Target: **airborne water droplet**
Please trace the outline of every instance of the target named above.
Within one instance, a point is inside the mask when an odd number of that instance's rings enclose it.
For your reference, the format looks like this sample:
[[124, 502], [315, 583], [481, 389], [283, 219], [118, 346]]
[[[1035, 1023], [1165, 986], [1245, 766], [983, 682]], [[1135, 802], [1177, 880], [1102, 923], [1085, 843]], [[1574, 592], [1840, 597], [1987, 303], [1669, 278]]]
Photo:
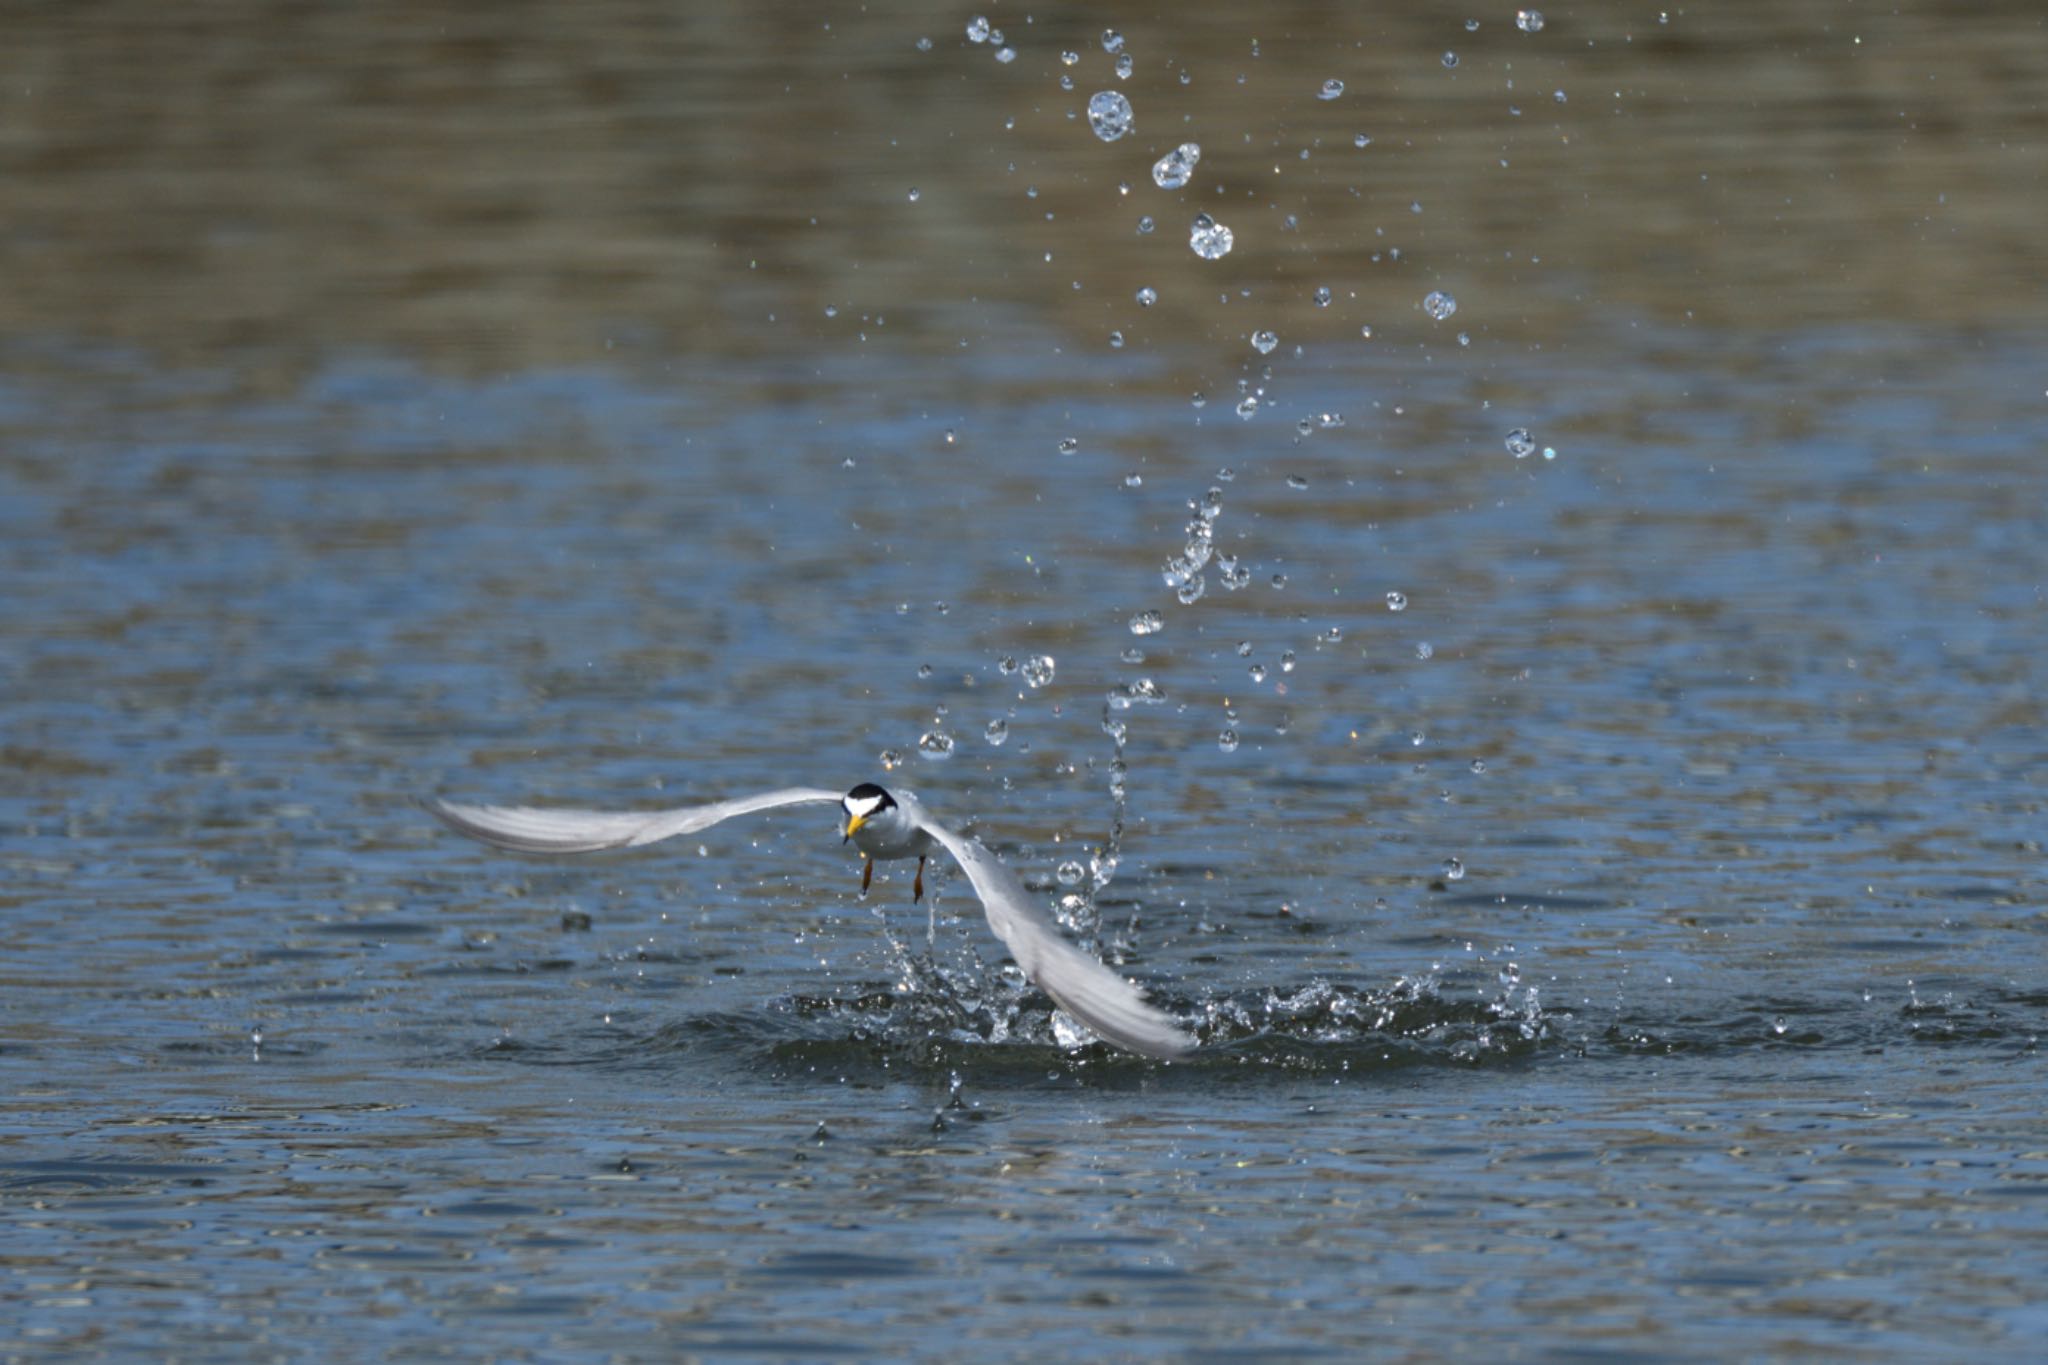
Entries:
[[1234, 235], [1231, 229], [1215, 221], [1205, 214], [1196, 219], [1190, 230], [1190, 247], [1197, 255], [1207, 260], [1217, 260], [1229, 254], [1234, 244]]
[[1192, 142], [1181, 144], [1154, 163], [1151, 174], [1156, 185], [1163, 189], [1178, 189], [1187, 184], [1202, 154], [1200, 144]]
[[1100, 139], [1106, 142], [1114, 142], [1132, 131], [1134, 124], [1134, 112], [1128, 98], [1118, 91], [1109, 90], [1099, 92], [1090, 98], [1087, 111], [1091, 128]]

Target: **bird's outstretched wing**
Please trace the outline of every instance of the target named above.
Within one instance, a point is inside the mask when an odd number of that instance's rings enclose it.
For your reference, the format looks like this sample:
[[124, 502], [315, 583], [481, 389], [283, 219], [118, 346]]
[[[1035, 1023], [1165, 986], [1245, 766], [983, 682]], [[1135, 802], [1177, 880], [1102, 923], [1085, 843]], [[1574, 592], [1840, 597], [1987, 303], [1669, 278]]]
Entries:
[[643, 812], [604, 812], [588, 810], [463, 805], [429, 798], [422, 801], [426, 809], [456, 831], [502, 848], [523, 852], [555, 854], [580, 853], [639, 846], [709, 827], [739, 815], [791, 805], [840, 802], [842, 793], [820, 789], [788, 788], [704, 805]]
[[1196, 1043], [1162, 1011], [1148, 1003], [1139, 988], [1066, 940], [1048, 911], [984, 845], [934, 822], [920, 805], [899, 791], [896, 797], [927, 832], [957, 860], [980, 899], [990, 925], [1027, 977], [1077, 1020], [1105, 1040], [1150, 1057], [1168, 1059], [1182, 1056]]

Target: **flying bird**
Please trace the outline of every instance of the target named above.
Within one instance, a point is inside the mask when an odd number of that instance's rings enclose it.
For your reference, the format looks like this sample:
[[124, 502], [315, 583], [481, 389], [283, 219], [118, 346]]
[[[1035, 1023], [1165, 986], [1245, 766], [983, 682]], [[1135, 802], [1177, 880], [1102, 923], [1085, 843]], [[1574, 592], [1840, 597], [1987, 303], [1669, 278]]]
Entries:
[[534, 854], [571, 854], [637, 847], [704, 829], [741, 815], [796, 805], [838, 803], [843, 813], [842, 842], [851, 841], [865, 858], [861, 890], [869, 889], [875, 861], [918, 859], [913, 901], [923, 897], [922, 875], [927, 857], [941, 848], [960, 865], [981, 903], [990, 927], [1028, 978], [1065, 1011], [1101, 1038], [1127, 1050], [1158, 1059], [1179, 1058], [1195, 1046], [1195, 1040], [1130, 982], [1065, 939], [1049, 912], [984, 845], [937, 822], [913, 793], [864, 782], [843, 794], [819, 788], [788, 788], [696, 806], [641, 812], [479, 806], [427, 799], [424, 807], [454, 830], [500, 848]]

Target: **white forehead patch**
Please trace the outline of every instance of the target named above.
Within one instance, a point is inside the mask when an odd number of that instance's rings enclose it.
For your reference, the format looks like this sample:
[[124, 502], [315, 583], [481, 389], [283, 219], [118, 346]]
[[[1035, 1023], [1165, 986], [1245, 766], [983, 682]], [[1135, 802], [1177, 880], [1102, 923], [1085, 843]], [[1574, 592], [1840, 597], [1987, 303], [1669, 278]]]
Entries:
[[849, 796], [843, 799], [843, 805], [849, 814], [865, 818], [870, 816], [884, 804], [884, 798], [879, 796], [866, 796], [857, 798]]

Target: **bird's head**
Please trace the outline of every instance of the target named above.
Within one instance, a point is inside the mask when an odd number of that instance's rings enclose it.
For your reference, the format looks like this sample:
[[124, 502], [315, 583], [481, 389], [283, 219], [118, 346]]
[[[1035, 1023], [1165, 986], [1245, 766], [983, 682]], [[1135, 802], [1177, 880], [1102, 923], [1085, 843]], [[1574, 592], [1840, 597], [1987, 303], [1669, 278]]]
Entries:
[[868, 823], [897, 808], [897, 802], [886, 790], [872, 783], [863, 783], [851, 789], [842, 799], [842, 807], [846, 817], [843, 829], [843, 842], [850, 839]]

